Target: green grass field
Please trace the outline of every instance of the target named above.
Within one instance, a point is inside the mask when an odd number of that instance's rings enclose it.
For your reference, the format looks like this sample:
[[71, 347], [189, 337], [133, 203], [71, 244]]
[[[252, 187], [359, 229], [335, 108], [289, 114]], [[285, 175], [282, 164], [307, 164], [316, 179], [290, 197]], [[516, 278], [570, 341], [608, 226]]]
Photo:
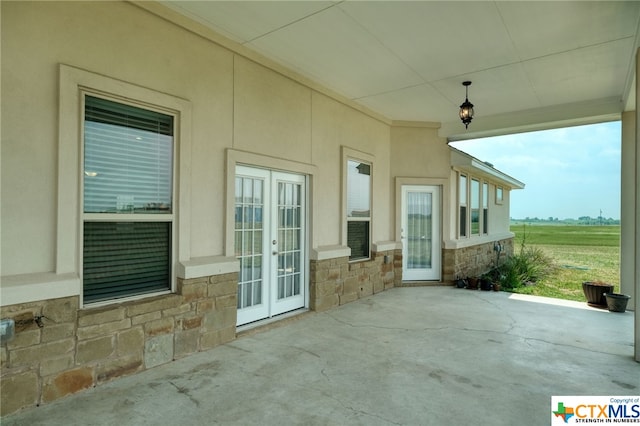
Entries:
[[514, 251], [518, 251], [523, 243], [527, 246], [538, 247], [554, 260], [557, 268], [554, 274], [532, 286], [523, 287], [515, 291], [522, 293], [580, 301], [585, 301], [582, 289], [582, 282], [601, 280], [615, 285], [614, 291], [619, 291], [619, 260], [620, 226], [540, 225], [531, 225], [513, 224], [510, 230], [516, 234]]

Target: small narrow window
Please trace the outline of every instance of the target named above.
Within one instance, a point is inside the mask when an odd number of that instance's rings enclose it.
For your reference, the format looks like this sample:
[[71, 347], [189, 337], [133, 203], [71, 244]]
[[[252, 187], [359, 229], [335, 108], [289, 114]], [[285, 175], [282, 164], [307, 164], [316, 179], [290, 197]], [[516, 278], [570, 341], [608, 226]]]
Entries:
[[174, 116], [89, 95], [85, 95], [83, 138], [83, 299], [85, 304], [171, 289], [172, 275], [173, 184]]
[[467, 200], [468, 196], [467, 189], [467, 177], [464, 175], [460, 175], [459, 178], [459, 237], [467, 237]]
[[482, 189], [482, 197], [483, 201], [482, 204], [483, 208], [482, 217], [483, 224], [482, 229], [483, 234], [488, 234], [488, 214], [489, 216], [488, 209], [488, 184], [484, 181]]
[[480, 231], [480, 182], [476, 179], [472, 179], [471, 184], [471, 202], [471, 235], [479, 235]]
[[354, 160], [347, 160], [347, 244], [351, 250], [350, 260], [361, 260], [370, 258], [370, 237], [371, 215], [371, 165], [367, 163]]
[[495, 200], [496, 204], [502, 204], [503, 202], [503, 188], [501, 187], [496, 187], [496, 198]]

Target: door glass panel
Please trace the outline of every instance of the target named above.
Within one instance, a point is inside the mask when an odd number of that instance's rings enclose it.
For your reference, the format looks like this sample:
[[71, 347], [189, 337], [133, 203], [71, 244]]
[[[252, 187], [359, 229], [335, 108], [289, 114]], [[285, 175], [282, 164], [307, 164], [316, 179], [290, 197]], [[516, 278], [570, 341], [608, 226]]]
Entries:
[[260, 178], [242, 177], [237, 177], [235, 188], [236, 192], [235, 197], [236, 202], [235, 209], [235, 247], [234, 251], [240, 262], [240, 268], [238, 290], [238, 309], [245, 308], [261, 304], [263, 299], [263, 269], [262, 265], [263, 255], [263, 235], [264, 183]]
[[262, 180], [258, 179], [253, 179], [253, 186], [254, 184], [253, 193], [253, 204], [256, 205], [262, 205], [263, 203], [263, 187], [264, 183]]
[[253, 234], [254, 238], [253, 239], [253, 253], [261, 253], [263, 249], [263, 231], [259, 230], [255, 230]]
[[408, 255], [407, 264], [407, 268], [412, 269], [418, 269], [431, 268], [432, 248], [432, 194], [424, 192], [407, 192], [407, 249]]
[[297, 274], [293, 276], [294, 280], [294, 286], [293, 293], [297, 295], [298, 294], [300, 294], [300, 276], [301, 275]]
[[278, 299], [283, 299], [301, 294], [300, 283], [300, 278], [301, 270], [299, 266], [300, 252], [301, 229], [300, 225], [301, 203], [301, 185], [296, 183], [282, 182], [278, 182], [278, 231], [279, 245], [277, 265], [278, 287]]
[[253, 283], [253, 305], [257, 305], [262, 303], [262, 282], [260, 281], [256, 281], [258, 282]]

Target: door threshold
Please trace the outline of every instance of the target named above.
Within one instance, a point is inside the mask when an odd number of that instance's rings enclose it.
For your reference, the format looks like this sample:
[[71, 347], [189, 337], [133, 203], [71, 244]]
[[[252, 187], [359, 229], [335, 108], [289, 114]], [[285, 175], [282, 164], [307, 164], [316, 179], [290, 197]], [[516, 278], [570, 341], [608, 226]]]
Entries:
[[441, 281], [404, 281], [397, 285], [395, 286], [398, 287], [414, 287], [433, 286], [437, 286], [452, 285]]
[[302, 308], [284, 313], [268, 318], [241, 325], [236, 327], [236, 337], [246, 336], [284, 325], [288, 324], [299, 319], [306, 314], [312, 312], [307, 308]]

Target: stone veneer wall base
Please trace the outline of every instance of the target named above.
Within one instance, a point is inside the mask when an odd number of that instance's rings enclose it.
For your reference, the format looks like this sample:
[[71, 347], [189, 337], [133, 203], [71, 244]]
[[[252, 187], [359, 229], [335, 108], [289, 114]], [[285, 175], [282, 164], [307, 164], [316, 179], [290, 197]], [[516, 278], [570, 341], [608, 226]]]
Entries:
[[350, 263], [348, 257], [343, 257], [321, 260], [311, 260], [310, 267], [310, 309], [317, 311], [324, 311], [394, 287], [401, 282], [402, 270], [402, 250], [386, 250], [388, 251], [373, 252], [370, 260]]
[[[501, 263], [507, 257], [513, 255], [514, 251], [514, 237], [497, 241], [493, 241], [482, 244], [456, 249], [443, 249], [443, 281], [450, 283], [459, 278], [463, 278], [479, 276], [495, 267], [497, 261]], [[495, 243], [499, 243], [503, 248], [498, 259], [498, 252], [494, 249]]]
[[[80, 309], [78, 296], [6, 306], [0, 308], [1, 318], [16, 318], [19, 325], [14, 339], [2, 345], [0, 349], [1, 359], [1, 416], [23, 408], [39, 405], [120, 377], [142, 371], [203, 350], [207, 350], [236, 338], [237, 291], [238, 272], [193, 279], [178, 279], [178, 294], [164, 295], [100, 307]], [[33, 320], [41, 316], [41, 327]]]

